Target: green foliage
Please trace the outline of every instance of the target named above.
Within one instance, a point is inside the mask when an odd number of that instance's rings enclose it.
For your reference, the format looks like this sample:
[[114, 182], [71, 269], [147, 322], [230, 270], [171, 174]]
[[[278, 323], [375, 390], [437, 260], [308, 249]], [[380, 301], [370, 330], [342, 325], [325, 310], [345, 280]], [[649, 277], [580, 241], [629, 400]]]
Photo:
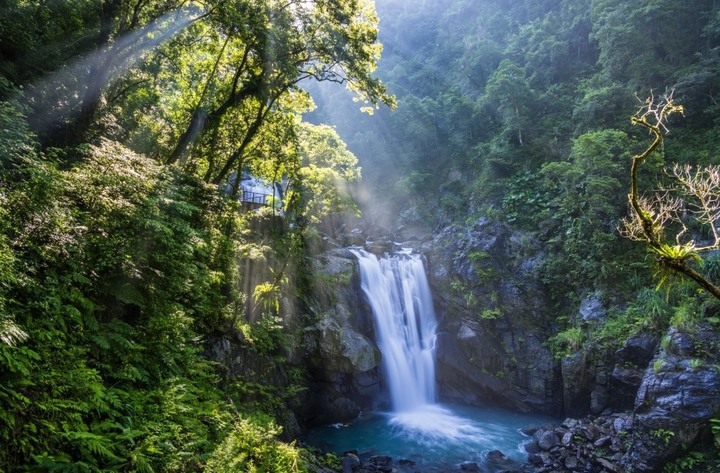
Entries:
[[643, 177], [654, 178], [666, 159], [686, 163], [715, 163], [718, 151], [716, 90], [719, 84], [718, 54], [713, 40], [718, 38], [717, 9], [709, 2], [693, 1], [682, 4], [668, 0], [629, 3], [618, 0], [531, 2], [444, 0], [414, 10], [394, 2], [378, 2], [387, 45], [380, 73], [399, 98], [397, 111], [372, 120], [337, 111], [349, 108], [334, 95], [331, 107], [318, 98], [320, 119], [332, 120], [341, 136], [355, 137], [362, 133], [362, 139], [348, 141], [364, 168], [365, 181], [376, 193], [401, 188], [385, 205], [394, 206], [388, 214], [394, 217], [410, 203], [418, 205], [431, 225], [465, 221], [469, 213], [496, 217], [495, 210], [513, 228], [533, 232], [546, 250], [540, 277], [564, 313], [569, 311], [583, 292], [600, 288], [630, 300], [638, 289], [650, 285], [650, 262], [640, 249], [618, 237], [618, 219], [627, 212], [627, 171], [632, 153], [644, 144], [645, 136], [631, 130], [627, 120], [640, 106], [635, 96], [675, 87], [680, 101], [692, 112], [682, 123], [672, 125], [673, 141], [649, 158]]
[[290, 209], [297, 215], [301, 215], [311, 223], [317, 225], [325, 221], [331, 216], [358, 215], [359, 211], [347, 188], [348, 184], [360, 180], [360, 170], [355, 156], [346, 147], [335, 131], [330, 126], [318, 126], [303, 124], [298, 129], [298, 151], [301, 161], [301, 165], [294, 175], [294, 186], [287, 198], [290, 203]]
[[[670, 305], [662, 293], [652, 289], [646, 288], [639, 291], [636, 296], [635, 300], [631, 302], [623, 313], [618, 319], [626, 321], [626, 325], [621, 323], [618, 332], [625, 334], [621, 337], [616, 338], [617, 341], [621, 341], [635, 333], [645, 330], [649, 330], [659, 333], [667, 327], [672, 309]], [[606, 325], [614, 325], [613, 321], [608, 321]], [[612, 335], [607, 338], [613, 340]]]
[[499, 309], [498, 308], [495, 308], [491, 309], [484, 309], [480, 314], [480, 318], [484, 320], [494, 320], [500, 317], [501, 313]]
[[[200, 471], [239, 418], [223, 391], [218, 367], [203, 355], [206, 337], [226, 328], [226, 308], [240, 302], [237, 250], [241, 245], [243, 225], [235, 206], [201, 181], [167, 169], [113, 141], [101, 140], [97, 145], [81, 147], [82, 161], [63, 169], [50, 159], [38, 159], [32, 136], [23, 129], [22, 115], [11, 110], [4, 115], [18, 132], [0, 145], [22, 151], [8, 156], [0, 173], [2, 200], [15, 212], [0, 211], [0, 256], [5, 263], [0, 270], [0, 377], [0, 469], [9, 472], [37, 469], [44, 471]], [[286, 342], [275, 316], [264, 316], [252, 329], [253, 339], [267, 354], [282, 350]], [[303, 389], [290, 383], [286, 392], [252, 393], [248, 396], [273, 400], [270, 413]], [[269, 442], [277, 452], [294, 451], [268, 436], [276, 430], [270, 429], [256, 441]], [[278, 296], [269, 293], [261, 299], [269, 301]], [[266, 309], [272, 312], [278, 308], [272, 303]], [[269, 359], [268, 370], [277, 362]]]
[[697, 309], [694, 303], [691, 300], [687, 300], [675, 307], [675, 311], [671, 318], [670, 323], [677, 329], [681, 331], [691, 331], [696, 324], [695, 323], [697, 319], [696, 314]]
[[[299, 115], [312, 108], [310, 97], [296, 85], [306, 78], [344, 83], [371, 105], [395, 103], [381, 82], [372, 75], [380, 54], [373, 2], [310, 2], [296, 9], [274, 2], [226, 1], [205, 9], [201, 2], [119, 0], [96, 3], [80, 0], [61, 2], [8, 1], [0, 7], [1, 75], [0, 178], [0, 430], [0, 468], [4, 471], [199, 471], [207, 464], [222, 470], [223, 449], [250, 460], [246, 468], [261, 471], [302, 470], [296, 451], [275, 439], [278, 432], [265, 418], [246, 424], [239, 414], [259, 408], [276, 414], [303, 389], [303, 378], [287, 364], [289, 322], [282, 303], [293, 287], [304, 235], [291, 231], [267, 208], [247, 218], [204, 181], [221, 184], [230, 172], [246, 170], [271, 180], [290, 179], [283, 199], [294, 222], [318, 224], [339, 214], [358, 212], [345, 184], [359, 180], [358, 162], [331, 128], [300, 125]], [[478, 103], [459, 87], [415, 104], [404, 129], [418, 137], [418, 151], [425, 147], [465, 165], [476, 159], [468, 144], [485, 133], [485, 109], [498, 108], [508, 123], [517, 124], [511, 112], [519, 104], [509, 88], [503, 101]], [[238, 328], [245, 336], [239, 349], [250, 369], [232, 383], [220, 379], [221, 370], [205, 357], [211, 342]], [[471, 187], [460, 184], [444, 194], [442, 207], [454, 213], [465, 207]], [[472, 255], [474, 270], [485, 279], [495, 278], [480, 254]], [[497, 147], [518, 165], [522, 154], [500, 143]], [[498, 48], [488, 43], [483, 56], [497, 59]], [[479, 316], [497, 318], [498, 309], [486, 309]], [[438, 169], [428, 165], [421, 173], [432, 178]], [[533, 115], [523, 110], [523, 128]], [[27, 91], [24, 97], [11, 83]]]
[[476, 279], [480, 285], [485, 284], [497, 279], [498, 277], [497, 271], [491, 265], [486, 262], [490, 259], [490, 255], [483, 251], [472, 251], [467, 255], [471, 263], [474, 273]]
[[691, 451], [686, 455], [671, 462], [663, 467], [663, 473], [681, 473], [691, 471], [701, 471], [700, 467], [706, 463], [706, 457], [702, 452], [696, 451]]
[[260, 473], [291, 473], [307, 471], [302, 460], [302, 451], [294, 445], [279, 442], [275, 437], [281, 432], [271, 419], [265, 416], [255, 416], [250, 418], [239, 420], [226, 438], [209, 457], [204, 471], [211, 473], [233, 473], [237, 472]]
[[208, 242], [193, 207], [176, 199], [188, 199], [191, 188], [202, 199], [202, 187], [193, 187], [113, 143], [105, 142], [101, 146], [88, 148], [85, 162], [65, 172], [48, 162], [23, 160], [22, 172], [31, 177], [13, 183], [6, 196], [11, 203], [25, 202], [25, 212], [12, 213], [3, 235], [14, 244], [17, 270], [23, 277], [6, 285], [8, 310], [15, 314], [15, 323], [29, 335], [20, 347], [3, 347], [0, 365], [5, 380], [0, 397], [3, 413], [1, 465], [7, 472], [35, 463], [48, 470], [75, 468], [84, 471], [115, 471], [131, 458], [138, 469], [188, 471], [199, 461], [219, 427], [230, 419], [214, 403], [222, 402], [212, 364], [200, 356], [201, 347], [194, 341], [201, 326], [188, 315], [213, 309], [208, 298], [219, 297], [217, 290], [207, 292], [210, 268], [196, 259], [202, 241]]
[[466, 309], [475, 309], [479, 302], [473, 291], [473, 288], [466, 283], [458, 279], [451, 280], [449, 285], [451, 290], [455, 293], [460, 296], [464, 303]]
[[710, 418], [711, 429], [714, 439], [714, 443], [716, 447], [720, 447], [720, 419], [716, 418], [712, 418], [711, 420]]
[[557, 334], [549, 339], [549, 345], [556, 358], [559, 359], [577, 352], [585, 339], [585, 335], [582, 329], [578, 327], [571, 327]]
[[651, 431], [650, 434], [651, 436], [661, 442], [666, 446], [670, 443], [675, 436], [675, 432], [665, 429], [659, 428]]
[[[0, 6], [0, 351], [0, 470], [199, 471], [210, 454], [221, 465], [218, 441], [230, 453], [254, 447], [230, 436], [235, 418], [226, 396], [245, 406], [276, 411], [303, 383], [293, 381], [287, 395], [271, 388], [271, 380], [290, 377], [282, 368], [288, 328], [282, 300], [303, 277], [301, 255], [337, 212], [356, 214], [351, 195], [362, 162], [364, 181], [375, 189], [392, 220], [412, 202], [432, 228], [486, 212], [541, 241], [544, 257], [538, 276], [556, 303], [557, 314], [570, 314], [587, 290], [601, 289], [630, 302], [596, 327], [570, 327], [552, 340], [557, 353], [571, 353], [589, 338], [611, 345], [638, 331], [692, 326], [698, 303], [710, 315], [714, 305], [674, 284], [664, 297], [648, 290], [648, 263], [638, 249], [617, 237], [618, 216], [625, 214], [627, 159], [645, 138], [627, 132], [635, 95], [673, 85], [691, 114], [672, 131], [677, 138], [663, 150], [673, 162], [712, 164], [718, 155], [719, 17], [713, 2], [658, 0], [635, 3], [618, 0], [506, 1], [438, 0], [413, 9], [400, 2], [378, 2], [386, 45], [384, 62], [378, 65], [377, 18], [371, 2], [311, 2], [293, 9], [280, 2], [231, 0], [200, 10], [204, 2], [150, 1], [91, 1], [33, 2], [10, 0]], [[333, 128], [300, 125], [300, 115], [313, 108], [309, 94], [297, 86], [304, 78], [347, 84], [371, 104], [395, 102], [373, 74], [375, 67], [400, 100], [396, 114], [380, 109], [373, 117], [350, 113]], [[246, 218], [202, 181], [223, 185], [229, 173], [244, 170], [273, 181], [290, 178], [284, 201], [287, 221], [307, 226], [302, 235], [289, 230], [270, 208]], [[209, 340], [231, 330], [244, 333], [242, 353], [266, 363], [221, 393], [216, 367], [201, 355]], [[497, 318], [499, 308], [478, 309], [478, 287], [456, 280], [449, 287], [479, 318]], [[657, 255], [670, 261], [693, 261], [691, 248], [659, 247]], [[477, 280], [495, 279], [483, 253], [469, 255]], [[314, 118], [359, 106], [331, 91], [333, 107], [321, 107]], [[260, 421], [238, 428], [273, 445], [272, 428]], [[666, 155], [651, 155], [644, 176], [654, 178]], [[91, 140], [92, 144], [52, 149], [44, 145]], [[717, 266], [710, 260], [704, 268], [713, 275]]]
[[552, 236], [547, 243], [551, 255], [544, 263], [543, 278], [554, 287], [576, 286], [583, 287], [598, 287], [609, 286], [615, 291], [617, 275], [625, 264], [630, 246], [623, 242], [617, 232], [616, 223], [619, 215], [623, 214], [626, 207], [623, 178], [625, 173], [624, 163], [629, 156], [630, 141], [625, 133], [613, 129], [583, 134], [574, 140], [569, 160], [545, 163], [540, 172], [546, 189], [540, 191], [542, 206], [534, 216], [533, 221], [546, 227]]
[[680, 276], [672, 267], [676, 265], [684, 265], [689, 260], [696, 262], [702, 262], [698, 254], [693, 243], [689, 243], [672, 245], [668, 244], [663, 244], [656, 248], [654, 247], [649, 248], [649, 251], [657, 256], [658, 262], [656, 272], [656, 277], [658, 281], [658, 288], [664, 286], [668, 286], [679, 280]]

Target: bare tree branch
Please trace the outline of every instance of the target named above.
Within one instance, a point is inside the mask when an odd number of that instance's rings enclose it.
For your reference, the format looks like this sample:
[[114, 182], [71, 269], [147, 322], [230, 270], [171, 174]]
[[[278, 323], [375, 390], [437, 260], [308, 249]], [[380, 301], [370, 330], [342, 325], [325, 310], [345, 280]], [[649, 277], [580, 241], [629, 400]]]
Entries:
[[[683, 106], [673, 103], [672, 92], [657, 99], [652, 93], [630, 122], [646, 128], [652, 136], [652, 142], [644, 151], [631, 157], [631, 190], [628, 196], [631, 212], [630, 217], [623, 219], [620, 230], [621, 235], [632, 240], [646, 242], [649, 252], [655, 255], [661, 274], [661, 283], [667, 280], [667, 274], [683, 275], [691, 279], [720, 300], [720, 288], [690, 265], [700, 260], [698, 252], [720, 248], [720, 241], [716, 224], [720, 217], [720, 169], [716, 167], [697, 168], [694, 172], [691, 167], [676, 165], [665, 173], [673, 179], [673, 185], [657, 192], [650, 197], [640, 196], [638, 168], [663, 143], [663, 133], [669, 133], [666, 123], [669, 116], [675, 113], [684, 114]], [[713, 236], [709, 244], [698, 247], [692, 237], [691, 222], [709, 228]], [[675, 224], [677, 229], [673, 245], [666, 243], [666, 233]]]

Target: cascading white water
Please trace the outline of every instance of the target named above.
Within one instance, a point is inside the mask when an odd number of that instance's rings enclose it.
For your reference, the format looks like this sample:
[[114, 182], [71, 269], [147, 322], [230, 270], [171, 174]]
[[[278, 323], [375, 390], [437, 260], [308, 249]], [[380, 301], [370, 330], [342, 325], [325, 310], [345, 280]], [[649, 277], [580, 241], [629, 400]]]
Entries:
[[315, 439], [328, 444], [337, 452], [353, 449], [381, 451], [392, 456], [417, 459], [418, 465], [425, 463], [430, 469], [420, 471], [457, 471], [459, 463], [471, 460], [482, 464], [486, 451], [501, 449], [520, 461], [527, 458], [527, 453], [522, 446], [525, 440], [517, 430], [520, 426], [538, 422], [513, 420], [516, 414], [437, 404], [435, 391], [434, 354], [437, 324], [430, 291], [421, 257], [409, 254], [397, 254], [380, 259], [362, 250], [352, 250], [359, 260], [361, 285], [373, 312], [377, 342], [383, 355], [383, 365], [391, 397], [393, 412], [370, 413], [353, 423], [353, 428], [339, 430], [330, 426]]
[[372, 309], [375, 322], [377, 342], [383, 357], [383, 367], [385, 371], [393, 410], [397, 412], [416, 412], [425, 406], [434, 404], [436, 400], [434, 358], [437, 323], [430, 290], [421, 256], [405, 253], [400, 253], [381, 259], [363, 250], [353, 250], [359, 261], [362, 288]]

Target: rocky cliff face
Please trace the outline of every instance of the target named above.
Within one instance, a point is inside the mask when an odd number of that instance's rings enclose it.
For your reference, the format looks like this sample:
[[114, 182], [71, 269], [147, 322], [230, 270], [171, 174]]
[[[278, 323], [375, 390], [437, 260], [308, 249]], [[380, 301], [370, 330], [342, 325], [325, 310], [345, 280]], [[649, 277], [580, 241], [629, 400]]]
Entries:
[[640, 386], [649, 363], [655, 354], [659, 339], [651, 334], [641, 334], [628, 339], [619, 350], [612, 351], [591, 341], [586, 342], [582, 350], [564, 358], [561, 362], [563, 393], [563, 413], [569, 416], [582, 416], [588, 414], [598, 415], [605, 412], [620, 412], [633, 409], [636, 394]]
[[[662, 342], [650, 333], [631, 337], [616, 351], [586, 341], [582, 350], [557, 362], [545, 343], [557, 328], [547, 322], [554, 319], [536, 273], [543, 256], [541, 243], [486, 218], [467, 225], [452, 225], [434, 233], [414, 231], [415, 239], [403, 244], [425, 254], [439, 318], [436, 373], [441, 400], [471, 405], [499, 405], [522, 411], [534, 411], [579, 418], [590, 415], [588, 422], [603, 426], [624, 411], [622, 428], [608, 429], [610, 441], [622, 446], [607, 457], [603, 446], [582, 444], [585, 463], [602, 462], [609, 471], [658, 471], [668, 460], [708, 432], [709, 419], [720, 417], [720, 335], [710, 323], [691, 332], [672, 328]], [[308, 397], [310, 401], [302, 418], [333, 422], [353, 417], [360, 409], [382, 403], [380, 354], [374, 343], [372, 316], [360, 292], [355, 257], [345, 250], [334, 249], [315, 259], [316, 282], [311, 310], [317, 321], [305, 331], [305, 343], [318, 383]], [[581, 302], [577, 316], [592, 324], [607, 316], [600, 294], [590, 294]], [[565, 467], [564, 453], [570, 446], [542, 450], [540, 471], [550, 465], [558, 471], [574, 471]], [[395, 244], [378, 245], [372, 247], [380, 254]], [[384, 238], [389, 243], [402, 238]]]
[[[511, 232], [506, 226], [488, 219], [481, 219], [471, 225], [448, 227], [430, 237], [426, 236], [404, 244], [426, 255], [439, 320], [436, 371], [441, 400], [469, 405], [498, 405], [518, 410], [558, 414], [562, 411], [562, 391], [559, 366], [544, 343], [552, 331], [546, 312], [548, 306], [543, 289], [537, 282], [535, 272], [542, 255], [539, 244], [524, 234]], [[379, 376], [380, 355], [373, 343], [372, 317], [359, 291], [353, 254], [341, 249], [326, 251], [316, 259], [312, 311], [319, 320], [307, 331], [307, 346], [311, 347], [313, 365], [325, 388], [323, 392], [329, 399], [344, 397], [362, 406], [382, 398]], [[379, 254], [392, 249], [399, 237], [370, 238], [369, 248]]]
[[346, 250], [339, 249], [328, 251], [315, 258], [312, 267], [312, 291], [307, 300], [308, 309], [314, 322], [304, 330], [303, 341], [306, 359], [314, 379], [309, 392], [304, 395], [302, 418], [306, 423], [315, 424], [347, 421], [356, 417], [361, 409], [373, 406], [382, 396], [379, 373], [380, 353], [375, 343], [371, 313], [361, 294], [358, 278], [357, 262], [354, 255]]
[[660, 350], [646, 369], [635, 400], [634, 409], [636, 427], [632, 445], [623, 459], [623, 464], [630, 470], [640, 472], [658, 471], [671, 458], [694, 443], [707, 429], [710, 419], [720, 417], [720, 333], [707, 323], [688, 331], [672, 328], [664, 339]]
[[516, 232], [497, 222], [484, 218], [467, 225], [452, 225], [436, 233], [433, 237], [417, 243], [418, 250], [427, 256], [431, 281], [437, 301], [440, 322], [437, 352], [440, 395], [443, 400], [473, 405], [499, 405], [519, 410], [559, 414], [562, 408], [559, 371], [550, 351], [544, 343], [551, 332], [546, 311], [549, 306], [535, 273], [542, 256], [540, 245], [527, 235]]

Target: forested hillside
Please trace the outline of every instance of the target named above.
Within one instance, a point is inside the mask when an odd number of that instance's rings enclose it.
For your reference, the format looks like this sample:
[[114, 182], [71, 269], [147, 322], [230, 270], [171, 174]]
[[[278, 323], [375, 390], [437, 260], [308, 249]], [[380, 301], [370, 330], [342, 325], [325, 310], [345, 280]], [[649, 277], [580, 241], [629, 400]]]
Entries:
[[[306, 384], [302, 366], [287, 363], [290, 332], [300, 328], [298, 311], [281, 304], [281, 297], [293, 304], [305, 276], [293, 276], [302, 265], [306, 238], [328, 214], [357, 211], [337, 183], [358, 178], [356, 162], [331, 128], [302, 124], [302, 114], [313, 106], [309, 95], [298, 86], [307, 80], [343, 82], [370, 105], [394, 104], [373, 72], [380, 50], [373, 4], [363, 1], [344, 2], [71, 0], [55, 2], [6, 1], [0, 8], [0, 471], [304, 471], [313, 460], [304, 450], [279, 440], [282, 425], [295, 426], [282, 437], [289, 442], [299, 433], [289, 408]], [[276, 184], [259, 205], [242, 203], [241, 179], [249, 174]], [[239, 354], [240, 369], [218, 364], [226, 346]]]
[[[662, 142], [638, 168], [642, 191], [678, 189], [672, 164], [704, 166], [720, 164], [720, 4], [713, 0], [417, 0], [217, 0], [5, 0], [0, 3], [0, 471], [278, 472], [338, 469], [337, 458], [318, 459], [295, 442], [304, 426], [297, 416], [317, 375], [305, 364], [319, 344], [307, 341], [319, 316], [311, 310], [313, 290], [335, 304], [333, 289], [353, 282], [345, 265], [325, 279], [313, 278], [311, 257], [337, 242], [344, 216], [401, 236], [404, 229], [444, 236], [457, 228], [490, 228], [519, 240], [507, 268], [534, 251], [538, 269], [517, 279], [547, 299], [547, 307], [529, 307], [537, 298], [501, 306], [487, 287], [507, 279], [489, 264], [496, 255], [473, 250], [459, 263], [474, 280], [445, 280], [441, 297], [464, 302], [462, 317], [474, 317], [478, 328], [491, 327], [519, 307], [523, 332], [538, 338], [536, 349], [555, 352], [542, 374], [552, 383], [564, 355], [614, 352], [632, 335], [718, 330], [718, 299], [672, 269], [678, 260], [715, 284], [720, 281], [720, 260], [715, 253], [694, 251], [716, 236], [714, 221], [695, 220], [686, 226], [669, 218], [653, 228], [652, 212], [638, 212], [640, 225], [653, 231], [622, 231], [631, 189], [630, 160], [647, 150], [654, 138], [638, 120], [669, 97], [684, 110], [658, 122]], [[259, 205], [243, 201], [243, 180], [252, 176], [271, 189]], [[607, 310], [599, 322], [578, 316], [579, 305], [595, 297]], [[500, 369], [478, 373], [492, 382], [513, 377]], [[698, 202], [686, 196], [673, 215], [685, 213]], [[686, 369], [715, 369], [699, 355]], [[720, 434], [702, 425], [711, 446]], [[662, 349], [671, 353], [675, 338], [667, 334]], [[508, 356], [502, 367], [526, 363]], [[701, 355], [716, 356], [716, 345]]]
[[[675, 164], [707, 165], [717, 163], [720, 149], [717, 96], [720, 85], [720, 11], [715, 1], [562, 1], [526, 2], [445, 0], [412, 5], [402, 1], [380, 0], [381, 36], [385, 49], [378, 73], [398, 99], [397, 111], [379, 110], [376, 116], [363, 118], [350, 110], [337, 110], [343, 94], [330, 92], [331, 106], [319, 105], [318, 118], [333, 123], [359, 159], [372, 197], [366, 202], [370, 211], [378, 188], [386, 192], [378, 218], [413, 208], [434, 225], [468, 221], [485, 214], [540, 237], [548, 257], [539, 276], [565, 312], [586, 293], [599, 289], [626, 301], [640, 289], [653, 287], [651, 260], [645, 257], [643, 246], [621, 237], [618, 228], [628, 211], [630, 156], [643, 150], [653, 139], [630, 121], [651, 95], [658, 99], [669, 92], [685, 111], [670, 118], [662, 152], [656, 152], [641, 170], [645, 191], [655, 190], [664, 176], [662, 168]], [[697, 241], [708, 235], [696, 234]]]
[[[717, 349], [701, 340], [714, 337], [718, 327], [718, 273], [716, 200], [718, 196], [716, 174], [720, 156], [718, 92], [720, 88], [720, 5], [713, 1], [486, 1], [443, 0], [412, 3], [390, 0], [377, 0], [381, 37], [385, 47], [377, 72], [398, 100], [396, 111], [379, 110], [372, 116], [360, 116], [340, 90], [326, 88], [313, 119], [334, 124], [363, 167], [364, 183], [355, 192], [368, 216], [395, 232], [397, 239], [427, 251], [445, 318], [440, 323], [454, 346], [461, 346], [465, 357], [452, 357], [440, 368], [441, 387], [464, 402], [479, 396], [489, 402], [516, 388], [521, 395], [552, 392], [567, 416], [622, 408], [648, 419], [647, 438], [632, 437], [635, 446], [654, 445], [653, 460], [641, 465], [628, 459], [632, 471], [706, 471], [716, 468], [718, 457], [698, 452], [670, 461], [698, 438], [680, 432], [691, 423], [717, 446], [718, 430], [707, 422], [718, 413], [713, 402], [701, 421], [681, 412], [681, 404], [657, 400], [684, 399], [699, 386], [707, 386], [710, 398], [717, 397]], [[558, 390], [528, 388], [528, 377], [552, 377], [531, 337], [554, 351]], [[641, 155], [643, 160], [637, 169], [637, 208], [631, 208], [631, 162]], [[646, 351], [648, 358], [624, 359], [633, 350]], [[490, 382], [468, 373], [494, 374]], [[652, 435], [671, 430], [664, 443]], [[675, 343], [680, 337], [688, 341], [687, 350]], [[687, 267], [701, 275], [690, 279]], [[702, 217], [701, 208], [715, 209]]]

